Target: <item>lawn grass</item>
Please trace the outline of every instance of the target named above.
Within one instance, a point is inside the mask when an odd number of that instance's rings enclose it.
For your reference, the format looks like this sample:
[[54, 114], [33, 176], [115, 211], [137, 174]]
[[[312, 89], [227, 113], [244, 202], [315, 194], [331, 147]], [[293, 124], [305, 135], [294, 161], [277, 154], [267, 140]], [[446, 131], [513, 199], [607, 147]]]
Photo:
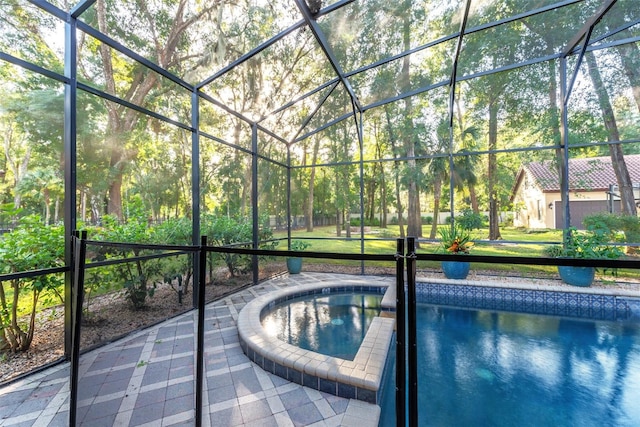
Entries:
[[[471, 255], [527, 257], [537, 258], [545, 256], [543, 249], [551, 244], [560, 244], [562, 240], [562, 230], [530, 230], [512, 227], [504, 227], [500, 229], [502, 240], [488, 242], [488, 228], [473, 230], [472, 235], [475, 242]], [[317, 252], [334, 252], [348, 254], [360, 254], [360, 231], [352, 232], [352, 240], [337, 240], [335, 226], [329, 227], [315, 227], [313, 233], [302, 230], [292, 231], [292, 238], [306, 240], [313, 245], [307, 250]], [[400, 235], [398, 226], [390, 226], [385, 229], [370, 227], [366, 228], [365, 239], [375, 239], [365, 241], [364, 254], [394, 254], [396, 249], [396, 238]], [[498, 274], [505, 273], [524, 276], [539, 275], [557, 276], [557, 268], [552, 266], [480, 263], [474, 263], [472, 268], [477, 271], [481, 270]], [[359, 265], [357, 261], [323, 259], [310, 259], [305, 261], [312, 264]], [[437, 242], [421, 242], [418, 252], [423, 254], [436, 253], [443, 253]], [[618, 277], [631, 278], [640, 278], [640, 272], [636, 270], [617, 270]], [[417, 268], [440, 269], [439, 262], [420, 261]], [[367, 265], [388, 267], [390, 263], [374, 262], [367, 262]], [[273, 234], [275, 238], [286, 238], [286, 231], [279, 231]], [[284, 241], [277, 247], [283, 250], [287, 248]], [[422, 228], [425, 235], [431, 230], [426, 226]], [[344, 231], [341, 238], [346, 239]]]

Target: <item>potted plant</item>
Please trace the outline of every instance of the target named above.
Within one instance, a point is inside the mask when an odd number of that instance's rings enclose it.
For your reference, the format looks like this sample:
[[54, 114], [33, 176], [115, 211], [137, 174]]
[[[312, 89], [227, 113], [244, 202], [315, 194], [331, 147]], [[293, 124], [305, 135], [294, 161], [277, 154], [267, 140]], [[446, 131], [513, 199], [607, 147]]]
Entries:
[[[299, 274], [301, 270], [302, 266], [302, 257], [288, 257], [286, 261], [287, 261], [287, 269], [290, 274]], [[312, 245], [306, 241], [296, 240], [292, 240], [290, 246], [290, 251], [303, 251]]]
[[[555, 245], [545, 248], [545, 254], [552, 257], [561, 258], [594, 259], [618, 259], [624, 254], [620, 247], [611, 245], [609, 241], [609, 236], [604, 230], [594, 229], [596, 230], [578, 231], [575, 227], [571, 227], [565, 233], [563, 245]], [[583, 267], [565, 266], [558, 266], [558, 272], [563, 282], [575, 286], [587, 287], [591, 285], [595, 276], [596, 268], [588, 266]]]
[[[471, 232], [460, 225], [455, 223], [448, 227], [439, 229], [439, 234], [441, 239], [440, 243], [441, 247], [445, 252], [457, 255], [461, 255], [468, 254], [474, 243], [471, 238]], [[458, 261], [441, 261], [441, 267], [446, 277], [450, 279], [465, 279], [469, 272], [470, 266], [470, 262], [466, 260]]]

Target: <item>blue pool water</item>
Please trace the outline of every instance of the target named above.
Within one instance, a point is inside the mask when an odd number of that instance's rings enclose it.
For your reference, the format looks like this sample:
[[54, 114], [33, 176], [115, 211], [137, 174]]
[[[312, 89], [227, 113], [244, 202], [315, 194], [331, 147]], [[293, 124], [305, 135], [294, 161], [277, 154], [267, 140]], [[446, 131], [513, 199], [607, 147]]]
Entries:
[[[628, 322], [596, 321], [515, 313], [460, 309], [423, 304], [419, 304], [417, 312], [419, 425], [427, 426], [640, 426], [640, 324]], [[385, 380], [380, 426], [395, 426], [395, 351], [391, 351], [391, 373]]]
[[380, 312], [381, 294], [357, 293], [333, 293], [329, 294], [320, 294], [301, 297], [277, 304], [271, 311], [262, 318], [262, 324], [268, 333], [276, 336], [281, 340], [304, 349], [335, 357], [353, 360], [368, 329], [371, 322]]

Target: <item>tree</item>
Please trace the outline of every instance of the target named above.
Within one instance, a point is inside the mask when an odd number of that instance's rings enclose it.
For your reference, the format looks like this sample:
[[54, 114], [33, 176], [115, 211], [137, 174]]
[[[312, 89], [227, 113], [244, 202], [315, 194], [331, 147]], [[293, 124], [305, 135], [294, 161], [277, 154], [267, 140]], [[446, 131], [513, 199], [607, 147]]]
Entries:
[[44, 222], [46, 226], [51, 223], [51, 200], [53, 196], [55, 204], [55, 211], [54, 222], [58, 222], [58, 210], [60, 201], [64, 194], [63, 181], [59, 174], [59, 170], [47, 169], [38, 169], [27, 173], [16, 187], [16, 192], [23, 195], [29, 195], [39, 200], [43, 204], [44, 212]]
[[620, 136], [615, 118], [614, 112], [606, 89], [602, 80], [594, 54], [590, 52], [585, 55], [587, 66], [587, 70], [593, 84], [598, 100], [601, 109], [603, 121], [608, 132], [608, 141], [613, 143], [609, 144], [609, 149], [612, 161], [612, 165], [617, 179], [620, 195], [623, 214], [636, 216], [637, 212], [631, 179], [624, 158], [624, 153], [622, 147], [614, 142], [620, 141]]
[[[173, 9], [173, 16], [169, 16], [166, 10], [152, 10], [153, 5], [142, 2], [123, 3], [118, 6], [122, 8], [121, 13], [126, 13], [125, 9], [130, 9], [131, 14], [124, 19], [117, 13], [107, 13], [119, 10], [107, 0], [97, 0], [94, 11], [95, 21], [88, 15], [89, 21], [94, 23], [101, 32], [108, 34], [114, 30], [122, 34], [137, 34], [139, 38], [129, 38], [137, 41], [136, 48], [150, 56], [161, 67], [167, 69], [178, 68], [188, 59], [181, 56], [181, 48], [190, 42], [188, 35], [191, 28], [203, 18], [208, 16], [221, 6], [215, 1], [194, 11], [187, 7], [187, 0], [179, 0]], [[139, 116], [136, 111], [115, 103], [104, 101], [107, 112], [106, 131], [104, 145], [108, 148], [109, 169], [107, 213], [114, 214], [119, 220], [123, 218], [123, 203], [122, 199], [123, 177], [129, 164], [136, 159], [139, 153], [138, 148], [127, 143], [129, 136], [139, 123]], [[122, 61], [118, 61], [110, 47], [100, 42], [97, 46], [99, 58], [91, 58], [94, 67], [84, 66], [79, 68], [86, 73], [99, 66], [101, 78], [104, 82], [104, 90], [109, 94], [119, 96], [125, 101], [139, 105], [145, 105], [145, 101], [153, 91], [162, 88], [159, 76], [141, 66], [125, 67]], [[92, 42], [83, 37], [78, 55], [89, 54], [88, 45]], [[123, 80], [131, 83], [127, 91], [120, 90]], [[141, 15], [143, 19], [134, 22], [128, 18]], [[83, 77], [92, 80], [90, 74]], [[88, 47], [82, 49], [84, 42]], [[143, 51], [150, 47], [149, 53]]]
[[[434, 220], [432, 223], [429, 238], [432, 239], [436, 238], [442, 191], [442, 185], [452, 171], [449, 170], [449, 158], [442, 156], [434, 156], [429, 161], [427, 168], [427, 173], [430, 178], [431, 183], [433, 187], [433, 210]], [[433, 151], [436, 153], [443, 153], [448, 151], [449, 141], [449, 121], [443, 118], [439, 123], [434, 133], [434, 143]]]

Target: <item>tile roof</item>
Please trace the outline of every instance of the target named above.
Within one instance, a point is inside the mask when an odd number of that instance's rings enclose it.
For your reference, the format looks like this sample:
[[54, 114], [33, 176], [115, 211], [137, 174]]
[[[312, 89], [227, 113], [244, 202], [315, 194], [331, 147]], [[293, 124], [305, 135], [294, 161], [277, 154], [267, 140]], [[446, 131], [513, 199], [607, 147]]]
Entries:
[[[569, 189], [573, 191], [577, 190], [594, 191], [608, 190], [609, 185], [617, 185], [617, 180], [609, 156], [604, 157], [584, 158], [573, 158], [569, 160]], [[532, 162], [523, 166], [523, 169], [527, 171], [544, 192], [556, 192], [560, 191], [560, 182], [555, 161], [548, 160], [540, 162]], [[631, 179], [632, 183], [640, 183], [640, 155], [625, 155], [624, 157]]]

